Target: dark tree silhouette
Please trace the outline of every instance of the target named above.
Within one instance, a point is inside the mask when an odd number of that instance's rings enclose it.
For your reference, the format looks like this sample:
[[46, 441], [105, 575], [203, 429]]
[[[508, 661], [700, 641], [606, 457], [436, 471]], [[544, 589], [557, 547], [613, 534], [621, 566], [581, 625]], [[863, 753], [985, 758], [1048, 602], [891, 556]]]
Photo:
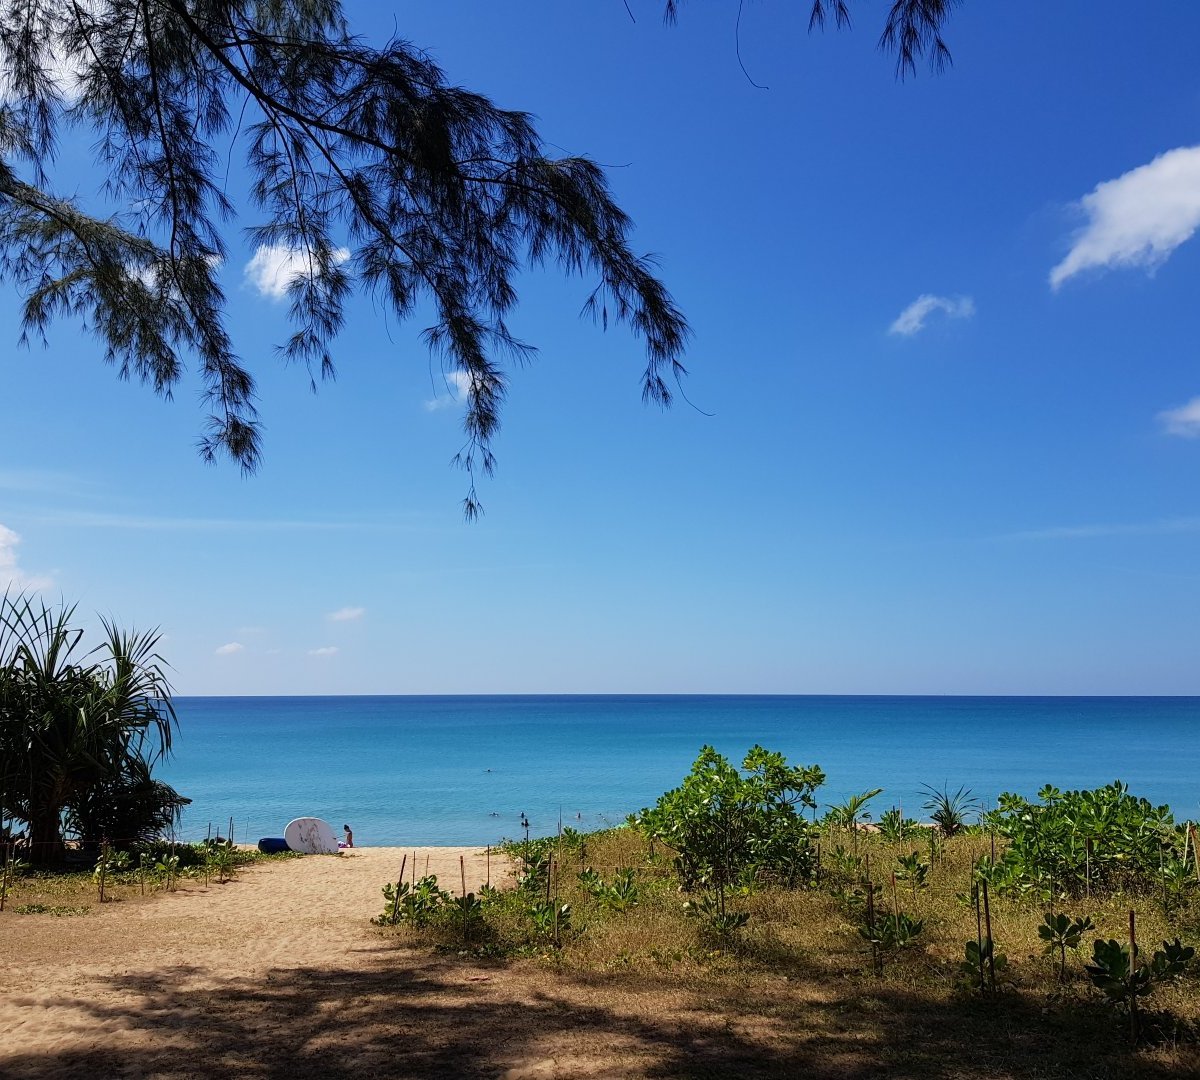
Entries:
[[[942, 70], [951, 60], [950, 51], [942, 35], [942, 29], [961, 0], [892, 0], [878, 44], [883, 51], [895, 54], [897, 78], [915, 74], [918, 62], [925, 57], [933, 70]], [[838, 30], [851, 27], [851, 0], [811, 0], [809, 30], [824, 29], [830, 20]], [[664, 19], [673, 23], [679, 15], [682, 0], [665, 0]], [[745, 0], [738, 0], [739, 12]]]
[[[224, 229], [236, 210], [223, 191], [224, 156], [231, 142], [241, 148], [252, 182], [251, 237], [288, 260], [291, 335], [280, 347], [286, 359], [305, 363], [312, 379], [333, 372], [332, 348], [352, 289], [368, 291], [403, 320], [426, 300], [437, 314], [425, 337], [464, 389], [466, 442], [457, 459], [470, 476], [465, 513], [477, 514], [476, 472], [489, 473], [506, 381], [503, 363], [531, 351], [505, 324], [518, 298], [513, 279], [522, 266], [552, 261], [595, 282], [586, 305], [602, 323], [625, 321], [645, 341], [648, 360], [642, 380], [644, 398], [667, 405], [687, 334], [687, 324], [647, 258], [629, 247], [630, 220], [614, 201], [600, 166], [585, 157], [548, 157], [530, 117], [448, 83], [437, 64], [401, 39], [375, 47], [352, 35], [337, 0], [0, 0], [0, 274], [22, 292], [25, 334], [42, 335], [55, 316], [80, 316], [100, 339], [119, 372], [170, 396], [190, 360], [198, 367], [211, 410], [199, 449], [206, 459], [225, 453], [250, 471], [262, 453], [253, 377], [230, 339], [218, 269], [228, 249]], [[49, 166], [63, 137], [94, 139], [105, 208], [53, 190]]]

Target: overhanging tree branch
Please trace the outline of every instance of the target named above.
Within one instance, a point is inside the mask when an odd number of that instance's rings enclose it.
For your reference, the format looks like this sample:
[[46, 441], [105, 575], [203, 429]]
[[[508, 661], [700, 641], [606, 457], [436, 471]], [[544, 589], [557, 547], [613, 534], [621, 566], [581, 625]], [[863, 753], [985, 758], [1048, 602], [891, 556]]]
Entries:
[[[168, 396], [193, 357], [215, 411], [200, 450], [208, 458], [224, 452], [251, 470], [261, 453], [252, 377], [225, 328], [225, 299], [216, 277], [226, 247], [221, 224], [233, 212], [216, 180], [215, 140], [235, 129], [243, 145], [255, 212], [248, 234], [259, 242], [282, 245], [297, 269], [286, 283], [294, 332], [280, 351], [330, 375], [334, 345], [354, 283], [382, 297], [400, 320], [412, 316], [421, 298], [431, 299], [437, 318], [425, 336], [451, 369], [464, 374], [467, 444], [458, 461], [490, 473], [505, 384], [503, 357], [519, 360], [530, 348], [510, 334], [505, 319], [517, 302], [515, 278], [524, 265], [553, 259], [565, 273], [598, 276], [589, 304], [631, 327], [646, 343], [645, 397], [669, 404], [668, 370], [677, 378], [688, 326], [648, 261], [629, 247], [630, 222], [615, 202], [600, 168], [585, 158], [548, 159], [528, 114], [499, 109], [485, 97], [451, 86], [433, 62], [403, 40], [372, 47], [349, 34], [338, 0], [286, 4], [245, 0], [0, 0], [0, 67], [11, 72], [9, 101], [0, 104], [0, 160], [8, 176], [51, 198], [38, 164], [51, 159], [61, 131], [85, 127], [96, 133], [114, 213], [92, 217], [82, 201], [52, 200], [54, 206], [71, 205], [70, 228], [0, 182], [0, 272], [24, 292], [26, 327], [41, 333], [62, 314], [82, 315], [120, 367]], [[465, 511], [478, 512], [473, 480]], [[71, 85], [59, 85], [65, 59]]]

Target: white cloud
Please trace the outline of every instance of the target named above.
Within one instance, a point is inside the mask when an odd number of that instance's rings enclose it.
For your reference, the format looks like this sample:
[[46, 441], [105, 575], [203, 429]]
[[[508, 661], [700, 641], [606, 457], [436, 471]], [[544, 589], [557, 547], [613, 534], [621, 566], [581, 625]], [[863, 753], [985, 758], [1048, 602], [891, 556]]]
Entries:
[[1188, 438], [1200, 438], [1200, 397], [1195, 397], [1185, 404], [1177, 408], [1163, 411], [1159, 413], [1157, 418], [1167, 434]]
[[340, 651], [338, 647], [334, 646], [327, 646], [309, 650], [307, 655], [315, 657], [330, 657], [336, 655]]
[[929, 315], [937, 311], [943, 312], [950, 319], [964, 319], [972, 317], [976, 310], [973, 299], [968, 296], [946, 297], [929, 294], [923, 294], [906, 307], [890, 326], [889, 333], [911, 337], [922, 330]]
[[[295, 279], [308, 272], [311, 256], [307, 249], [280, 244], [260, 245], [244, 269], [245, 276], [261, 295], [275, 299], [286, 298], [288, 288]], [[350, 251], [345, 248], [336, 248], [333, 253], [333, 261], [338, 265], [350, 258]]]
[[360, 619], [367, 610], [363, 607], [347, 606], [328, 614], [327, 618], [331, 621], [352, 621]]
[[426, 401], [423, 407], [428, 411], [433, 411], [457, 405], [464, 401], [471, 387], [473, 377], [470, 373], [461, 371], [454, 371], [443, 374], [446, 392]]
[[1070, 252], [1050, 272], [1049, 283], [1055, 289], [1078, 272], [1095, 267], [1144, 267], [1152, 271], [1200, 228], [1200, 146], [1172, 149], [1146, 164], [1100, 184], [1077, 204], [1088, 217], [1088, 224], [1075, 236]]
[[51, 577], [31, 575], [21, 570], [18, 561], [17, 548], [20, 543], [20, 535], [0, 523], [0, 594], [9, 589], [18, 590], [38, 590], [50, 587], [53, 583]]
[[237, 654], [244, 650], [244, 646], [240, 643], [235, 641], [222, 645], [215, 649], [215, 655], [222, 656]]

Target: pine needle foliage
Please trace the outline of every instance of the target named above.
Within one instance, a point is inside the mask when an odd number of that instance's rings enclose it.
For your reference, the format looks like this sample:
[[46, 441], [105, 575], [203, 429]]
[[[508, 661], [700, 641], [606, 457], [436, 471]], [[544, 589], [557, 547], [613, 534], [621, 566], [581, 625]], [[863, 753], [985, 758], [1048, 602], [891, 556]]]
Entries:
[[[881, 51], [895, 55], [896, 77], [902, 79], [915, 74], [919, 61], [926, 60], [933, 71], [940, 72], [952, 62], [949, 48], [941, 32], [960, 0], [892, 0], [878, 44]], [[811, 0], [808, 31], [823, 30], [830, 21], [838, 30], [851, 28], [851, 0]], [[675, 22], [679, 16], [680, 0], [665, 0], [664, 19], [669, 23]]]
[[[456, 459], [472, 481], [464, 505], [468, 518], [479, 512], [474, 476], [494, 470], [492, 447], [506, 390], [505, 362], [520, 361], [532, 351], [505, 323], [517, 301], [515, 277], [524, 266], [550, 263], [595, 283], [584, 307], [601, 323], [626, 322], [646, 343], [643, 398], [667, 406], [689, 330], [650, 259], [630, 248], [631, 221], [615, 202], [600, 165], [585, 157], [548, 157], [530, 116], [448, 83], [441, 69], [415, 46], [397, 38], [377, 47], [353, 35], [336, 0], [0, 0], [0, 275], [22, 292], [25, 335], [41, 337], [56, 316], [80, 317], [101, 340], [119, 373], [170, 397], [190, 360], [197, 365], [210, 411], [199, 447], [206, 460], [226, 454], [249, 472], [260, 462], [262, 437], [253, 377], [231, 340], [218, 270], [227, 253], [227, 227], [239, 209], [253, 211], [249, 237], [286, 255], [294, 271], [287, 286], [292, 332], [279, 348], [285, 359], [306, 365], [312, 383], [334, 372], [333, 348], [352, 291], [364, 290], [402, 320], [427, 303], [436, 315], [424, 338], [464, 388], [466, 442]], [[63, 140], [92, 139], [109, 213], [53, 188], [50, 167]], [[226, 154], [242, 154], [251, 180], [251, 207], [238, 209], [225, 194]]]

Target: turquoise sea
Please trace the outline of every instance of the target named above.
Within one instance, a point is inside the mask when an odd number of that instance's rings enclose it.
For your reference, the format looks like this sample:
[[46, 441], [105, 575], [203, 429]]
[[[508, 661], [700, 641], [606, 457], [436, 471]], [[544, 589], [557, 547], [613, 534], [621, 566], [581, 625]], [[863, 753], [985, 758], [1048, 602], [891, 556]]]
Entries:
[[820, 764], [828, 778], [818, 797], [829, 803], [874, 786], [886, 789], [871, 805], [875, 813], [902, 804], [907, 815], [922, 816], [920, 787], [967, 786], [989, 803], [1003, 790], [1032, 795], [1046, 782], [1067, 789], [1125, 780], [1135, 794], [1172, 806], [1177, 817], [1200, 818], [1200, 698], [729, 696], [356, 696], [352, 697], [197, 697], [176, 699], [180, 728], [174, 757], [158, 772], [194, 801], [185, 814], [182, 838], [203, 838], [210, 822], [224, 833], [232, 816], [237, 841], [281, 834], [287, 821], [302, 814], [323, 817], [336, 827], [351, 823], [358, 845], [484, 844], [520, 834], [520, 816], [527, 813], [534, 835], [553, 833], [559, 824], [588, 829], [618, 823], [678, 783], [705, 742], [738, 761], [754, 742], [785, 753], [794, 764]]

